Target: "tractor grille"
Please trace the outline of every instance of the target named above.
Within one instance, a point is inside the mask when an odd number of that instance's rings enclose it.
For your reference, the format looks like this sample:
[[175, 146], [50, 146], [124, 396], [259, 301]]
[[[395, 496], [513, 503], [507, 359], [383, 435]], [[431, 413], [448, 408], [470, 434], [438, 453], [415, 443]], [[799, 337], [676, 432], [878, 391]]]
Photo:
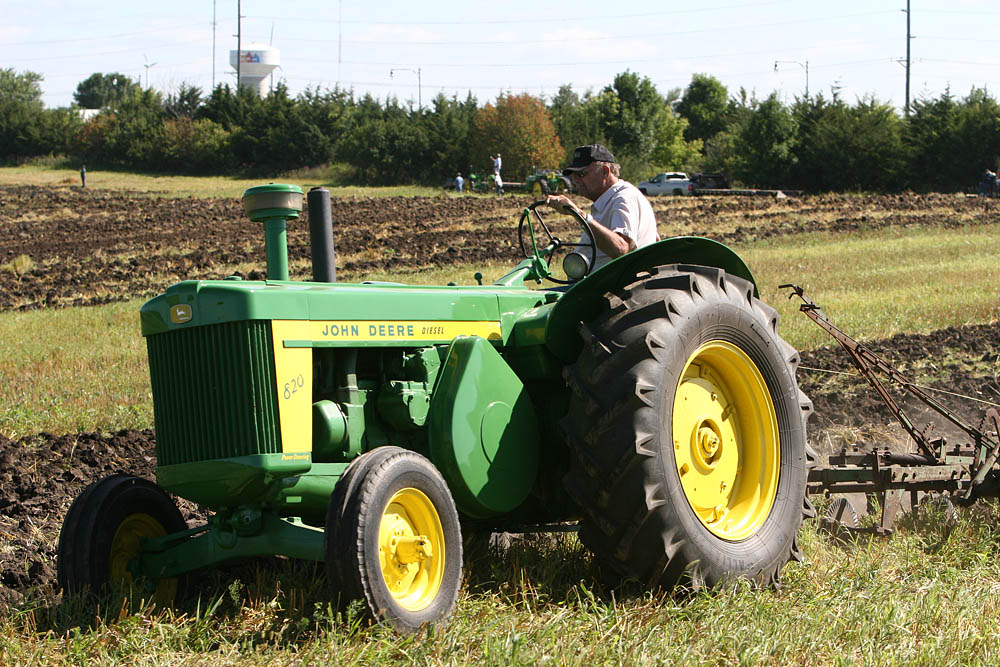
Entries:
[[270, 322], [264, 321], [243, 321], [173, 331], [147, 336], [147, 344], [153, 397], [158, 465], [162, 466], [213, 459], [281, 452]]

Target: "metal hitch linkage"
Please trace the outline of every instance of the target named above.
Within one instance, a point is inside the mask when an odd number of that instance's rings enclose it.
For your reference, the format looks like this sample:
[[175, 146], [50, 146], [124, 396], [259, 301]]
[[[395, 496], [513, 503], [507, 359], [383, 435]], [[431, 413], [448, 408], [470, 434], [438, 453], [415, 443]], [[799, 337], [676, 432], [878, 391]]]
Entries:
[[[810, 492], [845, 493], [864, 492], [877, 497], [883, 511], [880, 534], [890, 532], [893, 519], [900, 508], [903, 495], [909, 491], [914, 502], [920, 492], [962, 493], [960, 500], [969, 505], [979, 497], [1000, 495], [1000, 475], [993, 474], [1000, 454], [1000, 415], [994, 407], [988, 410], [980, 428], [971, 425], [929, 395], [868, 347], [852, 338], [833, 324], [821, 309], [795, 284], [784, 284], [781, 289], [788, 288], [804, 302], [799, 309], [840, 343], [861, 375], [867, 380], [917, 446], [919, 453], [899, 453], [876, 447], [869, 452], [853, 447], [829, 458], [829, 465], [815, 468], [810, 474]], [[918, 429], [889, 394], [879, 377], [879, 373], [947, 419], [971, 437], [972, 445], [947, 448], [944, 438], [929, 438], [933, 423], [923, 430]]]

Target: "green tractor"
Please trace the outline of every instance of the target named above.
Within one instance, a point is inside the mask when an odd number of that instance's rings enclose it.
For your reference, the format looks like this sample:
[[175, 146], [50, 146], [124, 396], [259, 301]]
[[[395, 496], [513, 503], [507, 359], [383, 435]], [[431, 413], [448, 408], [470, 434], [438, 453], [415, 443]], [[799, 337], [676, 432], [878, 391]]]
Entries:
[[[58, 583], [69, 593], [136, 595], [168, 605], [185, 573], [247, 557], [278, 555], [323, 562], [334, 600], [361, 599], [374, 619], [406, 632], [445, 621], [454, 609], [463, 577], [463, 534], [575, 530], [610, 582], [630, 580], [650, 589], [713, 585], [736, 577], [771, 585], [788, 559], [799, 556], [795, 535], [811, 509], [805, 494], [810, 455], [804, 426], [811, 404], [796, 385], [797, 353], [776, 333], [777, 313], [759, 300], [752, 274], [735, 252], [712, 240], [681, 236], [636, 250], [593, 272], [586, 258], [593, 245], [562, 242], [589, 229], [586, 219], [542, 219], [538, 201], [524, 209], [516, 232], [525, 259], [491, 285], [437, 286], [336, 282], [327, 191], [309, 192], [314, 280], [289, 281], [285, 225], [303, 209], [300, 188], [274, 184], [247, 189], [243, 201], [250, 218], [266, 227], [267, 280], [220, 279], [179, 282], [141, 307], [141, 328], [147, 342], [156, 431], [156, 483], [121, 474], [98, 480], [77, 496], [64, 521], [58, 547]], [[168, 492], [201, 504], [213, 513], [205, 525], [187, 526]], [[529, 288], [552, 280], [553, 289]]]
[[533, 168], [533, 172], [525, 178], [525, 189], [536, 197], [549, 194], [569, 193], [574, 191], [573, 185], [570, 179], [562, 175], [561, 171], [552, 169]]
[[495, 186], [494, 185], [493, 175], [491, 174], [470, 171], [468, 180], [467, 191], [481, 194], [493, 192]]

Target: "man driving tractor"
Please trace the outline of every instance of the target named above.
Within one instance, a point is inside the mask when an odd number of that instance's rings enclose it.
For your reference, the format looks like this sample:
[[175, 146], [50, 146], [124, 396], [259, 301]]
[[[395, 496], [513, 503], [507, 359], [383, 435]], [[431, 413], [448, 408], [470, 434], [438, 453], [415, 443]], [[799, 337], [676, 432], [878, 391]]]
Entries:
[[563, 175], [572, 178], [580, 194], [593, 202], [589, 215], [585, 214], [570, 198], [564, 195], [548, 195], [545, 201], [551, 208], [566, 214], [575, 211], [590, 222], [596, 236], [594, 240], [598, 256], [590, 258], [594, 270], [631, 250], [651, 244], [659, 240], [655, 215], [647, 198], [632, 184], [620, 178], [620, 166], [607, 148], [599, 143], [576, 148], [570, 165], [563, 169]]

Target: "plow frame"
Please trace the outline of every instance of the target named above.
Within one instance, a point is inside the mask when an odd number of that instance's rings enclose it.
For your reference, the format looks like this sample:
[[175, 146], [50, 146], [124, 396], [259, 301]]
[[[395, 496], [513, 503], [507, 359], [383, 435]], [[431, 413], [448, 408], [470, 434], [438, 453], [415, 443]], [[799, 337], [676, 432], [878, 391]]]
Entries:
[[[913, 508], [928, 494], [936, 494], [962, 505], [971, 505], [981, 497], [1000, 497], [1000, 413], [993, 407], [988, 408], [978, 428], [970, 424], [935, 399], [869, 348], [836, 327], [798, 285], [786, 284], [779, 287], [791, 289], [790, 298], [798, 296], [803, 302], [798, 309], [834, 338], [846, 352], [861, 376], [869, 383], [916, 445], [917, 453], [902, 453], [875, 445], [853, 445], [827, 457], [826, 462], [810, 469], [807, 493], [843, 497], [847, 504], [835, 503], [821, 520], [822, 526], [836, 533], [890, 535], [895, 519], [907, 503]], [[917, 428], [883, 384], [880, 373], [898, 388], [915, 397], [967, 434], [972, 442], [950, 447], [944, 438], [930, 438], [934, 426], [931, 422], [922, 430]], [[865, 529], [857, 525], [856, 514], [847, 497], [852, 494], [864, 494], [869, 510], [880, 510], [879, 524]]]

